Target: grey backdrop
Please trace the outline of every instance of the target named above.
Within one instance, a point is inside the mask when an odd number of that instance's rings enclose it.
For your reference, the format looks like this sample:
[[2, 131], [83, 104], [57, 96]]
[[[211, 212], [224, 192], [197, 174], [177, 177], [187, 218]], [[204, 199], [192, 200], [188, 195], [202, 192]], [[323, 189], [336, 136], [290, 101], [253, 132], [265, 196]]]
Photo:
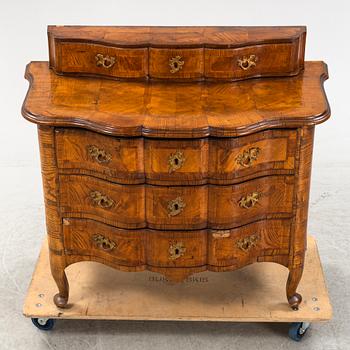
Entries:
[[[348, 259], [349, 235], [350, 159], [349, 106], [349, 63], [350, 59], [348, 18], [350, 10], [348, 1], [299, 1], [244, 0], [238, 1], [191, 1], [187, 0], [139, 1], [86, 0], [82, 1], [23, 1], [2, 1], [0, 11], [0, 88], [1, 110], [0, 139], [0, 174], [1, 178], [0, 215], [1, 220], [0, 239], [0, 295], [2, 303], [2, 314], [0, 318], [0, 349], [166, 349], [233, 349], [237, 348], [256, 349], [350, 349], [349, 306], [350, 293]], [[282, 325], [186, 323], [100, 322], [84, 322], [62, 321], [51, 334], [38, 332], [21, 314], [23, 300], [37, 256], [40, 243], [45, 231], [36, 128], [21, 117], [20, 108], [29, 84], [23, 78], [25, 66], [30, 60], [48, 60], [46, 29], [47, 24], [159, 25], [308, 25], [306, 60], [323, 60], [328, 63], [330, 79], [324, 84], [332, 109], [332, 118], [316, 130], [312, 189], [311, 195], [309, 229], [317, 238], [335, 312], [334, 319], [328, 324], [315, 326], [303, 344], [294, 344], [285, 337], [286, 327]]]

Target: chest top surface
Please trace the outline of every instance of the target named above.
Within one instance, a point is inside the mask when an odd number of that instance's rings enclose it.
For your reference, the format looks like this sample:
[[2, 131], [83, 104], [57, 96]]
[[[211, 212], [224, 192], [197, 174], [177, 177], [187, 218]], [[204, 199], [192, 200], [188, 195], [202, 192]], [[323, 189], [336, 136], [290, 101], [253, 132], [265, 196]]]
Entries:
[[331, 113], [323, 87], [323, 81], [328, 78], [327, 67], [323, 62], [305, 62], [305, 69], [297, 76], [285, 78], [253, 79], [235, 82], [193, 82], [185, 83], [153, 81], [119, 81], [92, 78], [59, 76], [50, 70], [47, 62], [32, 62], [27, 66], [26, 77], [30, 82], [30, 87], [22, 109], [23, 116], [33, 122], [43, 125], [77, 127], [82, 127], [103, 133], [124, 137], [137, 136], [186, 138], [213, 136], [224, 137], [238, 136], [269, 128], [292, 127], [317, 124], [326, 120]]

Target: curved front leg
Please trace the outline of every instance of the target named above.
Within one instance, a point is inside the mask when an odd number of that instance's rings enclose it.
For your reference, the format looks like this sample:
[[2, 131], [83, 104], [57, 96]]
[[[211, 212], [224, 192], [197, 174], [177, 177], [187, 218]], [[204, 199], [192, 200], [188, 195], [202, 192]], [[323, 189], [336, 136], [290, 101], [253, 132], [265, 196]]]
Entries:
[[60, 256], [50, 252], [50, 260], [51, 272], [59, 291], [54, 297], [53, 300], [56, 306], [62, 308], [66, 307], [68, 302], [69, 294], [69, 285], [67, 277], [65, 271], [65, 260], [63, 256]]
[[298, 286], [302, 276], [303, 271], [303, 267], [297, 267], [299, 268], [294, 268], [290, 269], [290, 270], [286, 286], [286, 291], [288, 302], [293, 310], [298, 310], [300, 304], [302, 300], [302, 296], [296, 292]]

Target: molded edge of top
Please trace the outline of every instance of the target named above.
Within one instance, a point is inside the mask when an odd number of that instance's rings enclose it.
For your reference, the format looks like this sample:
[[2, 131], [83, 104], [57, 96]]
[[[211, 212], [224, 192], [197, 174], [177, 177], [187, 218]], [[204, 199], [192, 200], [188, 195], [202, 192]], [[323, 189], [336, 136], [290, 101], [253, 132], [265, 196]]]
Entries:
[[[73, 117], [69, 119], [60, 117], [50, 118], [44, 115], [39, 115], [30, 111], [26, 107], [27, 98], [34, 84], [34, 78], [30, 71], [30, 65], [36, 61], [27, 64], [25, 72], [25, 77], [29, 82], [29, 87], [21, 109], [22, 116], [29, 121], [44, 126], [67, 127], [78, 127], [109, 135], [121, 137], [138, 137], [142, 136], [152, 138], [200, 138], [212, 136], [213, 137], [236, 137], [250, 134], [272, 128], [292, 128], [316, 125], [325, 122], [331, 116], [331, 110], [324, 88], [324, 81], [328, 79], [328, 68], [325, 62], [319, 62], [322, 66], [323, 70], [319, 78], [320, 88], [325, 101], [326, 109], [316, 114], [296, 118], [290, 117], [283, 117], [276, 119], [269, 119], [251, 124], [233, 128], [208, 126], [199, 128], [179, 129], [165, 129], [149, 128], [143, 125], [131, 127], [117, 127], [107, 124], [84, 120], [79, 118]], [[272, 78], [265, 78], [266, 81]]]

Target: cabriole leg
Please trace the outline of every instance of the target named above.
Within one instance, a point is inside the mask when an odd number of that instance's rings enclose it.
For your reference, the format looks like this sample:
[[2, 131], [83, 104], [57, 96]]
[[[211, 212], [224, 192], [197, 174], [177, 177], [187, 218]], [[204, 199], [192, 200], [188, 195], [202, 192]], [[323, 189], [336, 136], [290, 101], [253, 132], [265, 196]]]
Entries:
[[288, 302], [293, 310], [298, 310], [300, 304], [302, 300], [302, 296], [296, 292], [298, 286], [302, 276], [303, 271], [303, 267], [297, 267], [299, 268], [294, 268], [290, 269], [290, 270], [286, 286], [286, 291]]
[[69, 295], [69, 284], [66, 276], [65, 269], [64, 259], [62, 256], [58, 256], [51, 252], [50, 254], [50, 258], [51, 272], [59, 291], [59, 293], [54, 296], [53, 300], [57, 307], [63, 308], [67, 306]]

